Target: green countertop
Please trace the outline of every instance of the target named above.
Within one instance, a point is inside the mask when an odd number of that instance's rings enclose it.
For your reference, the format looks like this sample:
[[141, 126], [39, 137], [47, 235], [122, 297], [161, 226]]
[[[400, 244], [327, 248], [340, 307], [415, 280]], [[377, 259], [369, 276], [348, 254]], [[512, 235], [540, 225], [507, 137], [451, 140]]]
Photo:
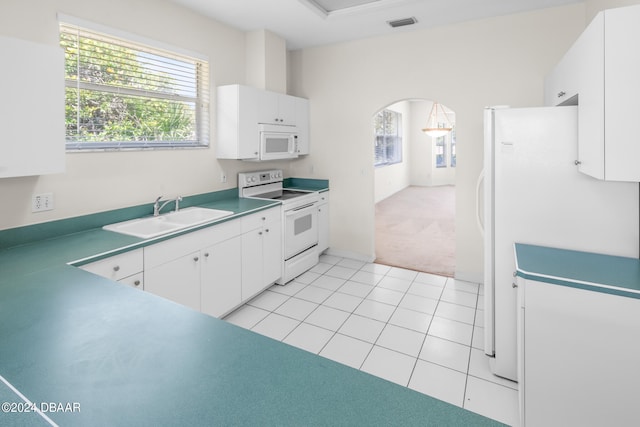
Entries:
[[[142, 246], [146, 242], [98, 228], [0, 250], [0, 376], [38, 407], [52, 403], [80, 407], [78, 412], [44, 412], [52, 421], [60, 426], [175, 425], [393, 425], [481, 426], [499, 423], [441, 401], [206, 315], [148, 293], [119, 284], [66, 264], [70, 261], [127, 246]], [[25, 414], [0, 412], [0, 425], [47, 425], [44, 418], [32, 413]], [[212, 208], [235, 210], [238, 215], [270, 204], [230, 199], [211, 203]], [[19, 396], [0, 380], [0, 396], [4, 402], [20, 402]]]
[[517, 274], [525, 278], [550, 283], [635, 298], [640, 298], [640, 259], [615, 256], [516, 243], [515, 248]]

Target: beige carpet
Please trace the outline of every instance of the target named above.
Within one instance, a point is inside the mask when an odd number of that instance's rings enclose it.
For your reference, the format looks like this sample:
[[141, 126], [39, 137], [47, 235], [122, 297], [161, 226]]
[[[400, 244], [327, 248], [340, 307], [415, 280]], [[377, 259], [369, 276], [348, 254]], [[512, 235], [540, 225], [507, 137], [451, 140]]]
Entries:
[[411, 186], [376, 204], [376, 263], [406, 268], [414, 270], [453, 277], [455, 269], [455, 186], [424, 187]]

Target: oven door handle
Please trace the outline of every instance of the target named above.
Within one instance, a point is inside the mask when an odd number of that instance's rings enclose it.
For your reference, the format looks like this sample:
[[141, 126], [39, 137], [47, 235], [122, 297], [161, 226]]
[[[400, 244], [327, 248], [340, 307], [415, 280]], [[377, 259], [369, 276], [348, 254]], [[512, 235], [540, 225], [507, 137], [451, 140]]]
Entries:
[[299, 213], [301, 211], [305, 209], [313, 207], [315, 204], [315, 202], [313, 202], [291, 210], [288, 211], [287, 210], [285, 215], [288, 216], [295, 215]]

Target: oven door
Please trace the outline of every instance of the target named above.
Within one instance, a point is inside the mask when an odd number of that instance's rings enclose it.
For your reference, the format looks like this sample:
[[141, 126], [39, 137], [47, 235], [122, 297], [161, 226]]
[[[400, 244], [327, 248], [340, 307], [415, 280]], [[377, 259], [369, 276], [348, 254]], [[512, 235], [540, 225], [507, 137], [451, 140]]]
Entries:
[[287, 260], [311, 247], [316, 246], [318, 242], [317, 203], [310, 203], [285, 212], [285, 217], [284, 254], [284, 259]]

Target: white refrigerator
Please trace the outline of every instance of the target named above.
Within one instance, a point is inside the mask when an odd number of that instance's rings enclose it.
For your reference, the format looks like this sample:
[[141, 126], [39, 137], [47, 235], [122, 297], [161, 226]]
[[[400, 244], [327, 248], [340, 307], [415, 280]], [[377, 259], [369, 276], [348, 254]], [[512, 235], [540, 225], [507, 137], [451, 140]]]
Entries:
[[639, 257], [639, 191], [637, 183], [600, 181], [578, 172], [575, 162], [577, 158], [577, 106], [561, 107], [519, 108], [489, 108], [485, 109], [484, 164], [483, 204], [484, 268], [484, 304], [485, 352], [490, 358], [490, 366], [493, 374], [516, 381], [516, 290], [513, 286], [515, 267], [513, 243], [517, 242], [631, 257]]

